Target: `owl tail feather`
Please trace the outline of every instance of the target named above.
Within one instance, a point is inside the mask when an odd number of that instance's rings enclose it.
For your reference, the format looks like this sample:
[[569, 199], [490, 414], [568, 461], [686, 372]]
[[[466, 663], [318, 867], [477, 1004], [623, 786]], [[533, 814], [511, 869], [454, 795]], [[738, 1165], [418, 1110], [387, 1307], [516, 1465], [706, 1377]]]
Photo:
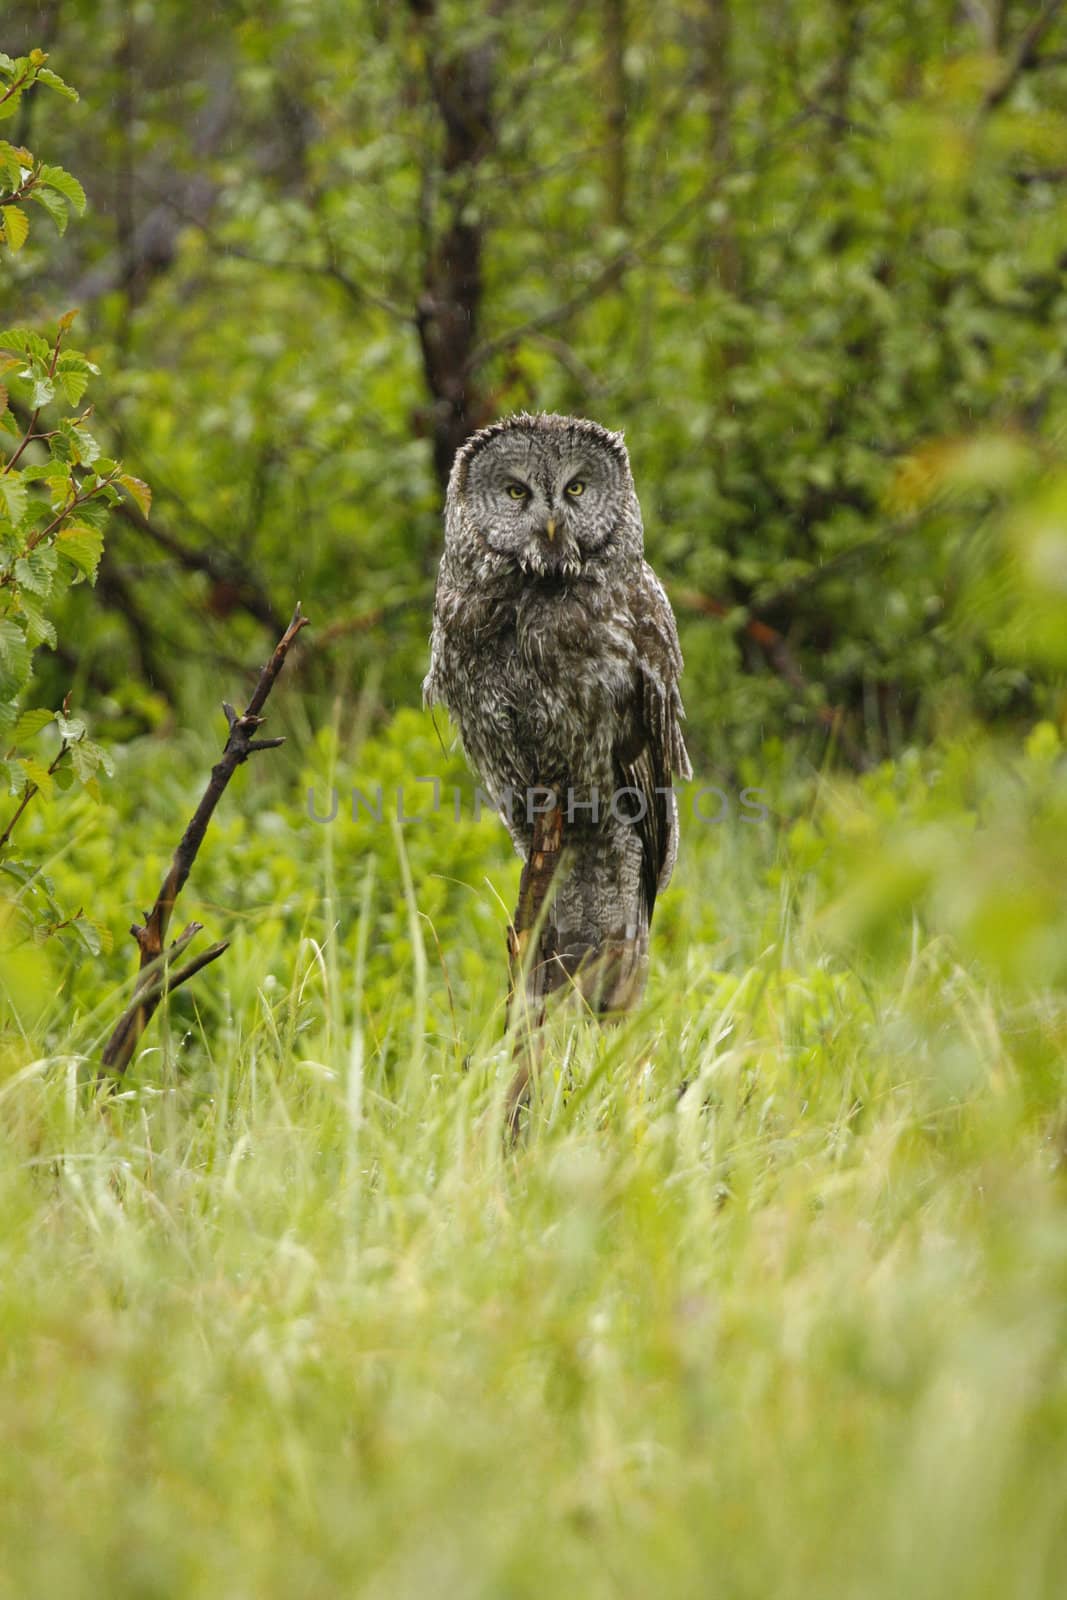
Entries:
[[631, 1009], [643, 995], [648, 969], [649, 911], [642, 870], [642, 842], [637, 828], [621, 822], [616, 825], [574, 833], [568, 841], [568, 853], [550, 911], [560, 985], [570, 983], [596, 1013], [603, 1015]]
[[513, 990], [521, 967], [527, 1017], [537, 1025], [549, 996], [569, 991], [602, 1016], [632, 1008], [643, 994], [648, 968], [649, 913], [642, 872], [642, 845], [636, 829], [625, 825], [613, 830], [570, 830], [566, 839], [558, 810], [537, 824], [524, 867], [515, 922], [510, 941]]

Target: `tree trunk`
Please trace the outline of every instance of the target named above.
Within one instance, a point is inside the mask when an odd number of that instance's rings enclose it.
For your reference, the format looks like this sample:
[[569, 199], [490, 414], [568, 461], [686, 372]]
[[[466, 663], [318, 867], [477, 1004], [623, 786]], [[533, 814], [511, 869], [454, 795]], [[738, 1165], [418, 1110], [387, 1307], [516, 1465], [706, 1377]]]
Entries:
[[609, 225], [625, 228], [627, 221], [626, 101], [625, 62], [627, 27], [625, 0], [604, 0], [604, 81], [606, 134], [606, 217]]
[[[700, 35], [700, 74], [708, 106], [708, 150], [710, 165], [719, 189], [731, 170], [733, 162], [732, 113], [733, 102], [732, 51], [732, 20], [729, 0], [703, 0]], [[741, 279], [740, 257], [732, 219], [727, 213], [702, 240], [705, 260], [702, 276], [709, 271], [725, 292], [733, 296], [739, 292]]]
[[423, 284], [416, 316], [424, 374], [431, 399], [430, 426], [435, 474], [444, 492], [456, 450], [486, 419], [485, 406], [469, 364], [475, 343], [482, 296], [485, 219], [477, 209], [476, 170], [494, 145], [492, 90], [493, 49], [488, 41], [452, 52], [442, 38], [436, 5], [430, 0], [409, 0], [424, 43], [426, 75], [443, 136], [439, 178], [440, 199], [441, 220], [431, 202], [423, 268]]

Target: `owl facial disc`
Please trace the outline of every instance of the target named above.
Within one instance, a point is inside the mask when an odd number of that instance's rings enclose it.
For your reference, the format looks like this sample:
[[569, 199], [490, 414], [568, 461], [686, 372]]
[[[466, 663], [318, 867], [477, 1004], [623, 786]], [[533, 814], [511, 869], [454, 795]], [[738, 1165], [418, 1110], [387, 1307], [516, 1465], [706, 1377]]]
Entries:
[[640, 518], [622, 438], [581, 419], [523, 415], [489, 427], [469, 441], [459, 455], [453, 475], [454, 503], [461, 506], [468, 537], [530, 578], [575, 578], [592, 557], [604, 558], [622, 541], [640, 551]]

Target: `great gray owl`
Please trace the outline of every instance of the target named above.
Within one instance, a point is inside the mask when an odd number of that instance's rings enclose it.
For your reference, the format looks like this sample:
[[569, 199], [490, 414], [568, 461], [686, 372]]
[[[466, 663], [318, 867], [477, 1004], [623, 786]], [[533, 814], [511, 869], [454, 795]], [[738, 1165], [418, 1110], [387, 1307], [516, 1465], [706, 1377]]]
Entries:
[[540, 787], [555, 789], [562, 810], [564, 856], [549, 915], [557, 975], [542, 986], [548, 990], [574, 981], [586, 999], [604, 1012], [630, 1005], [644, 988], [650, 918], [657, 892], [669, 881], [677, 849], [677, 814], [671, 776], [691, 776], [680, 724], [683, 713], [678, 684], [682, 663], [674, 617], [662, 586], [643, 557], [643, 523], [623, 438], [592, 421], [548, 414], [522, 414], [488, 426], [470, 438], [455, 456], [446, 500], [445, 545], [436, 586], [430, 668], [423, 686], [426, 704], [444, 703], [458, 725], [464, 748], [485, 790], [504, 815], [518, 851], [529, 855]]

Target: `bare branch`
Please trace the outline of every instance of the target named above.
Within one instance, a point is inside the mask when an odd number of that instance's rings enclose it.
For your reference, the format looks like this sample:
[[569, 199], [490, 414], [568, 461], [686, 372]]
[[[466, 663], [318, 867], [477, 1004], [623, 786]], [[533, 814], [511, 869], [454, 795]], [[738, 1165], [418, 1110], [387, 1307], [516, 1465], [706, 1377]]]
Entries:
[[[253, 736], [264, 719], [259, 715], [283, 666], [290, 647], [307, 622], [298, 603], [289, 626], [264, 667], [245, 712], [239, 716], [231, 705], [223, 703], [230, 730], [222, 756], [215, 767], [199, 804], [176, 849], [169, 870], [143, 925], [135, 925], [130, 929], [140, 951], [140, 973], [134, 999], [115, 1028], [103, 1051], [102, 1067], [124, 1073], [138, 1041], [164, 995], [224, 952], [226, 943], [215, 946], [167, 978], [158, 976], [159, 965], [164, 959], [164, 941], [176, 900], [187, 879], [213, 814], [234, 772], [252, 753], [282, 744], [282, 739], [262, 740]], [[165, 955], [166, 962], [200, 929], [198, 924], [190, 923]]]
[[141, 1020], [148, 1005], [153, 1012], [163, 998], [174, 991], [223, 954], [229, 947], [229, 941], [219, 941], [178, 969], [171, 970], [165, 965], [143, 987], [139, 985], [136, 998], [122, 1015], [113, 1032], [107, 1048], [115, 1053], [115, 1064], [121, 1072], [133, 1053], [147, 1020]]

